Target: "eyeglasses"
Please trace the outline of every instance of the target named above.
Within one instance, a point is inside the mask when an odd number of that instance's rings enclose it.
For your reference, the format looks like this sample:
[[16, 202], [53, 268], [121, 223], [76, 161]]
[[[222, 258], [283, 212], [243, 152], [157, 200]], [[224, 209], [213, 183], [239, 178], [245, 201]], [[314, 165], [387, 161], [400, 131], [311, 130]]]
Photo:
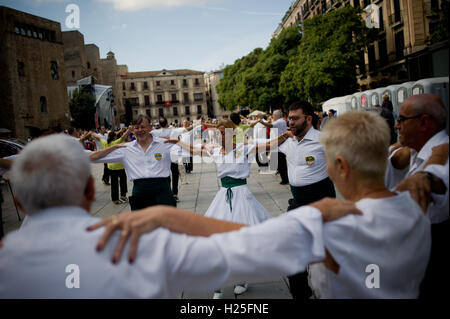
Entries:
[[304, 114], [300, 116], [296, 116], [288, 117], [289, 122], [290, 121], [296, 121], [300, 119], [301, 118], [306, 118], [310, 115], [304, 115]]
[[398, 116], [397, 123], [401, 124], [402, 123], [406, 121], [407, 120], [418, 118], [424, 114], [419, 114], [415, 116], [407, 117], [400, 115]]

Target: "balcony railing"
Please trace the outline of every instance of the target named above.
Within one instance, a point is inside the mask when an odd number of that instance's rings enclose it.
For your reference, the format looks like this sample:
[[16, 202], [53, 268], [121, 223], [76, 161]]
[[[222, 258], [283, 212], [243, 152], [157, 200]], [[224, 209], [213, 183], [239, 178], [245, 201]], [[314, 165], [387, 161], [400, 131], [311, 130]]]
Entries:
[[389, 25], [390, 27], [394, 27], [402, 24], [403, 22], [403, 15], [401, 10], [400, 10], [396, 12], [388, 17]]

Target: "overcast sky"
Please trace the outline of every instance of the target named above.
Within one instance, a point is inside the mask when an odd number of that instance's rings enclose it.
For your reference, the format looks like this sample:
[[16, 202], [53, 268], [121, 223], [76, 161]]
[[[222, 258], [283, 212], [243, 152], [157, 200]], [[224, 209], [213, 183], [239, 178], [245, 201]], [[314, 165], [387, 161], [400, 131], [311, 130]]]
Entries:
[[15, 9], [50, 19], [61, 23], [63, 31], [71, 30], [65, 24], [70, 13], [66, 13], [67, 4], [77, 4], [80, 10], [80, 28], [77, 30], [84, 34], [85, 44], [94, 43], [100, 48], [101, 58], [105, 58], [108, 51], [113, 51], [119, 64], [127, 64], [130, 72], [147, 71], [166, 69], [192, 69], [202, 71], [216, 70], [222, 65], [232, 64], [235, 60], [247, 54], [257, 47], [265, 48], [292, 1], [288, 0], [77, 0], [0, 0], [0, 4]]

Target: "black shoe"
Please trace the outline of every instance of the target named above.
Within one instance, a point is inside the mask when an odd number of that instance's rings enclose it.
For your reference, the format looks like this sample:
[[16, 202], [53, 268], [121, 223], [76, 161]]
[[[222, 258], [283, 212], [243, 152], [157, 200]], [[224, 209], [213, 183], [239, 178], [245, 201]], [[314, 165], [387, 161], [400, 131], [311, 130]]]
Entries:
[[282, 185], [286, 185], [289, 184], [289, 181], [282, 181], [278, 184]]

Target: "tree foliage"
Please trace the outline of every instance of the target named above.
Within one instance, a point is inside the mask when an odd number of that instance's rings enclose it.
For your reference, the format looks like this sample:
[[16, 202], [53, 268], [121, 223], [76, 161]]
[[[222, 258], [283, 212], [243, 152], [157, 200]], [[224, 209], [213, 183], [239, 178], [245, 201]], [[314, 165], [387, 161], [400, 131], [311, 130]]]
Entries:
[[95, 125], [95, 98], [88, 92], [81, 90], [76, 89], [73, 93], [69, 105], [71, 114], [73, 121], [72, 125], [75, 127], [85, 129], [92, 129]]
[[265, 50], [258, 48], [225, 68], [217, 89], [219, 96], [219, 103], [230, 110], [239, 105], [267, 111], [270, 108], [274, 109], [289, 104], [295, 100], [304, 99], [316, 103], [337, 96], [345, 95], [355, 91], [357, 87], [356, 73], [357, 65], [360, 61], [361, 53], [373, 37], [360, 15], [362, 9], [356, 9], [350, 6], [346, 6], [337, 10], [305, 20], [303, 37], [297, 26], [285, 28], [277, 38], [273, 38]]
[[322, 15], [318, 15], [305, 21], [305, 29], [304, 36], [300, 44], [297, 55], [291, 58], [287, 67], [281, 76], [280, 91], [285, 97], [287, 102], [300, 98], [316, 103], [334, 97], [348, 94], [357, 90], [357, 66], [360, 61], [360, 53], [368, 44], [375, 34], [365, 27], [363, 20], [359, 14], [361, 11], [350, 6], [345, 7]]

